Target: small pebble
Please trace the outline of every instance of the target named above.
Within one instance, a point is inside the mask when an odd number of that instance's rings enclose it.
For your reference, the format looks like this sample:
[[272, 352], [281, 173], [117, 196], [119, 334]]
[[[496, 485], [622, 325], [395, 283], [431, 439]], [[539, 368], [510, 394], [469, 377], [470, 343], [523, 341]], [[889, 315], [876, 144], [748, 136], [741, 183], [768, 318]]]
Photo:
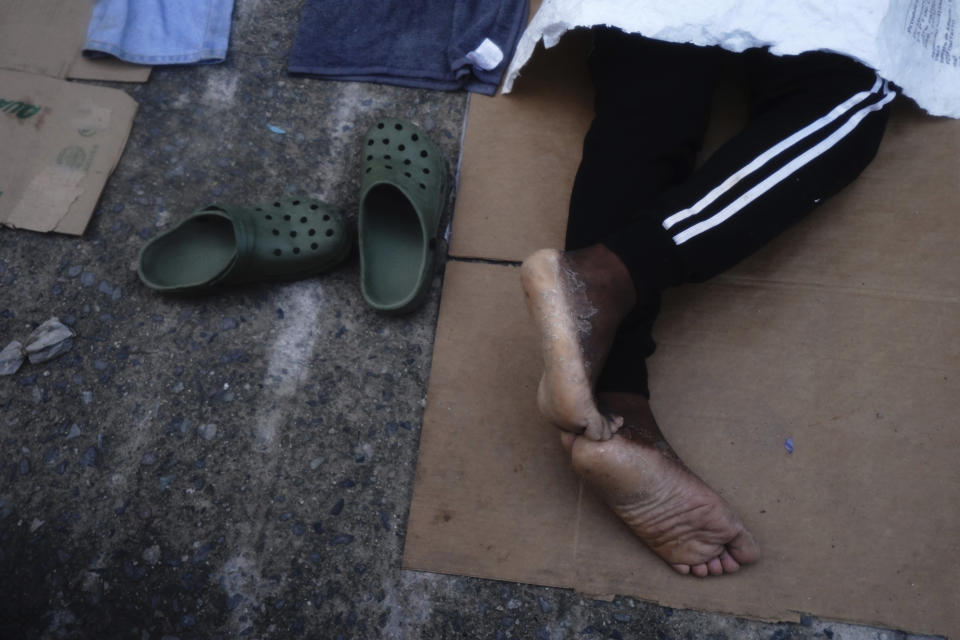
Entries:
[[13, 340], [0, 352], [0, 375], [11, 375], [17, 372], [25, 359], [25, 355], [22, 344], [19, 341]]
[[232, 611], [236, 609], [244, 599], [242, 595], [238, 594], [234, 594], [228, 599], [227, 604], [227, 610]]
[[35, 385], [38, 377], [37, 373], [36, 374], [23, 376], [18, 379], [18, 383], [22, 386], [31, 386]]
[[208, 441], [212, 440], [216, 437], [217, 431], [217, 425], [212, 423], [201, 425], [198, 429], [199, 433], [203, 439]]
[[332, 508], [330, 512], [331, 515], [335, 516], [339, 515], [342, 511], [345, 505], [345, 501], [342, 497]]
[[80, 461], [82, 465], [89, 467], [97, 467], [99, 463], [99, 451], [94, 445], [86, 449], [81, 456]]
[[144, 550], [142, 554], [142, 559], [151, 566], [157, 564], [161, 558], [161, 553], [158, 545], [154, 545]]
[[338, 534], [331, 539], [330, 544], [331, 546], [342, 545], [347, 545], [351, 544], [354, 540], [354, 536], [347, 534]]
[[70, 427], [68, 432], [65, 437], [67, 441], [71, 440], [82, 435], [82, 432], [77, 424], [73, 423]]
[[205, 561], [207, 559], [212, 548], [212, 544], [208, 543], [199, 547], [193, 558], [192, 562], [195, 564]]

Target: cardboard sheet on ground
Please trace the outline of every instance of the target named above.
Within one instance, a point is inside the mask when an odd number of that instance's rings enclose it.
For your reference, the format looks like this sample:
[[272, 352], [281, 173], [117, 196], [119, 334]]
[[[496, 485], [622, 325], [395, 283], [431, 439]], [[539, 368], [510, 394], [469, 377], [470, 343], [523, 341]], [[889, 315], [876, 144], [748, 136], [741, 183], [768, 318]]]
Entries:
[[119, 160], [130, 132], [137, 105], [124, 91], [63, 81], [39, 75], [0, 70], [0, 138], [3, 142], [4, 162], [0, 164], [0, 224], [44, 232], [50, 231], [78, 235], [83, 233], [107, 179]]
[[[708, 283], [670, 291], [656, 328], [659, 349], [650, 362], [654, 412], [680, 456], [735, 507], [764, 547], [763, 561], [736, 575], [704, 580], [676, 575], [627, 531], [572, 474], [554, 428], [538, 419], [534, 397], [540, 366], [536, 335], [526, 313], [516, 265], [451, 260], [447, 265], [404, 559], [405, 568], [574, 588], [586, 593], [629, 595], [670, 605], [776, 620], [797, 620], [801, 614], [959, 637], [960, 551], [960, 427], [960, 215], [960, 121], [931, 118], [902, 104], [892, 118], [879, 156], [854, 185], [743, 264]], [[590, 114], [590, 93], [577, 67], [578, 51], [561, 47], [537, 54], [510, 96], [471, 98], [451, 256], [516, 261], [542, 246], [561, 246], [569, 192]], [[792, 455], [783, 446], [788, 436], [795, 443]]]
[[126, 82], [146, 82], [152, 67], [131, 64], [112, 59], [89, 59], [82, 57], [81, 53], [95, 0], [4, 0], [0, 4], [0, 68], [61, 78]]

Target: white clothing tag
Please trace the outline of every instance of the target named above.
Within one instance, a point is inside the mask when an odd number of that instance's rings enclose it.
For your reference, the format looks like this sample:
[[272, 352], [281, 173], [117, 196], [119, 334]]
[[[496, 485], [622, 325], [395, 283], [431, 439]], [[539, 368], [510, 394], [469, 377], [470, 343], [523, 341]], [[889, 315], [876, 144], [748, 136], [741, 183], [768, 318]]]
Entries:
[[466, 54], [467, 59], [471, 61], [476, 66], [484, 70], [491, 70], [498, 66], [502, 61], [504, 57], [503, 51], [493, 42], [489, 38], [485, 38], [481, 44], [473, 51]]

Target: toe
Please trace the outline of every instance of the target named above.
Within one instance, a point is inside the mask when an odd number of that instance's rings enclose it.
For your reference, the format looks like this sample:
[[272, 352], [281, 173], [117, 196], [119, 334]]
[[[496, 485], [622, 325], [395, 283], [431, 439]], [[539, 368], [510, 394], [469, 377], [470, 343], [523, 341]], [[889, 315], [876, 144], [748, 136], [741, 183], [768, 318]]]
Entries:
[[587, 434], [591, 439], [602, 442], [610, 440], [622, 424], [618, 424], [611, 420], [601, 413], [597, 412], [587, 429]]
[[611, 415], [609, 421], [611, 428], [611, 432], [615, 433], [623, 426], [625, 421], [623, 416], [617, 415]]
[[758, 560], [760, 556], [760, 549], [758, 544], [752, 535], [745, 528], [726, 545], [731, 556], [740, 564], [746, 564], [754, 562]]
[[725, 550], [719, 558], [725, 573], [733, 573], [739, 570], [740, 564], [731, 556], [729, 552]]
[[722, 575], [724, 571], [724, 568], [720, 558], [716, 557], [707, 562], [707, 566], [708, 570], [711, 575]]
[[573, 445], [575, 440], [577, 436], [571, 432], [562, 431], [560, 435], [562, 445], [567, 452], [572, 452]]
[[685, 564], [681, 564], [672, 564], [671, 566], [674, 570], [683, 575], [688, 575], [691, 571], [690, 565]]
[[706, 563], [702, 563], [691, 566], [691, 571], [695, 576], [700, 577], [706, 577], [709, 575], [709, 571], [708, 567]]

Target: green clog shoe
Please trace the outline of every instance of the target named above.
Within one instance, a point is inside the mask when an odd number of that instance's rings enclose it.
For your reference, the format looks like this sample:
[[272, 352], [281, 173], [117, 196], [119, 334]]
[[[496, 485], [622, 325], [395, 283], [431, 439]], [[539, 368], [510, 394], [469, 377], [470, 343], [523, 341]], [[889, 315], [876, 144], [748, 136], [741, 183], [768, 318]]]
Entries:
[[202, 290], [221, 285], [265, 281], [298, 279], [326, 272], [344, 260], [351, 253], [352, 234], [339, 210], [325, 203], [309, 199], [274, 200], [254, 207], [213, 205], [192, 214], [174, 228], [151, 239], [142, 249], [139, 256], [138, 271], [140, 278], [148, 287], [165, 292], [185, 292]]
[[375, 309], [384, 313], [401, 314], [413, 311], [423, 304], [432, 279], [439, 223], [446, 200], [447, 170], [445, 161], [439, 149], [420, 128], [407, 121], [395, 119], [381, 119], [368, 130], [364, 139], [358, 229], [362, 295], [367, 303]]

